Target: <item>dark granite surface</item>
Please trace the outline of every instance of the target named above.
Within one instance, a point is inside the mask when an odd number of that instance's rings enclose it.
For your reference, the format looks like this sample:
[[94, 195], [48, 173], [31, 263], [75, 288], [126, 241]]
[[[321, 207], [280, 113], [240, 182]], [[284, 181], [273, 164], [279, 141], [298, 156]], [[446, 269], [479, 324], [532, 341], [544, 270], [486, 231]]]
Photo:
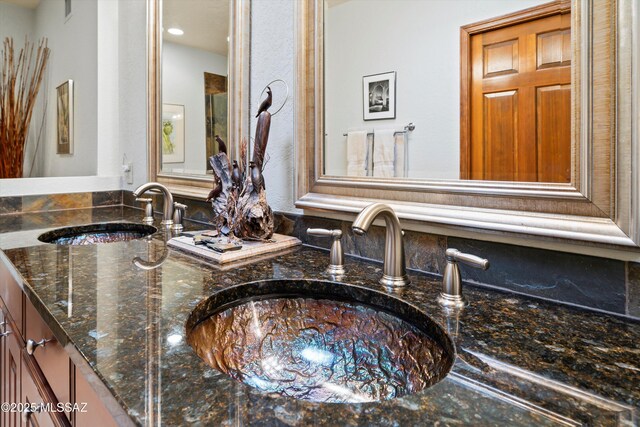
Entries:
[[[110, 207], [34, 214], [0, 216], [0, 247], [24, 280], [23, 289], [64, 347], [83, 356], [136, 424], [145, 425], [154, 420], [164, 425], [481, 425], [636, 425], [640, 399], [640, 324], [609, 315], [595, 313], [466, 286], [465, 295], [471, 304], [460, 313], [444, 313], [435, 302], [440, 283], [436, 278], [422, 274], [410, 274], [412, 285], [392, 295], [433, 318], [453, 335], [458, 354], [450, 375], [437, 384], [418, 393], [382, 402], [335, 404], [309, 402], [264, 393], [227, 377], [204, 363], [186, 342], [185, 325], [194, 307], [217, 291], [247, 282], [295, 279], [303, 292], [314, 292], [327, 277], [323, 273], [329, 253], [305, 247], [226, 271], [165, 247], [162, 232], [150, 239], [86, 246], [62, 246], [39, 243], [32, 237], [48, 228], [102, 221], [141, 221], [141, 211], [120, 207]], [[352, 298], [363, 302], [362, 287], [385, 293], [377, 283], [382, 265], [347, 257], [347, 274], [341, 279]], [[141, 269], [131, 262], [136, 256], [149, 262]], [[162, 261], [156, 269], [147, 269], [155, 260]]]

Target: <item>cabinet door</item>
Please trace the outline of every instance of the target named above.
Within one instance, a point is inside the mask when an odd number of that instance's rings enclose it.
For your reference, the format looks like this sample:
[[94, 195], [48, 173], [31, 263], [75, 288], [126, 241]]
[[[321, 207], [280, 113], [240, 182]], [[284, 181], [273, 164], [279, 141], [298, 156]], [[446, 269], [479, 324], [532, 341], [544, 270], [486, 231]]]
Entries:
[[[24, 404], [31, 405], [31, 404], [40, 405], [45, 401], [40, 394], [34, 380], [31, 372], [26, 363], [22, 362], [22, 397], [20, 401]], [[52, 427], [56, 425], [53, 420], [50, 412], [33, 412], [28, 414], [20, 414], [22, 422], [22, 427]]]
[[[12, 325], [6, 323], [2, 329], [3, 336], [0, 340], [0, 401], [3, 403], [16, 404], [20, 402], [21, 392], [21, 350], [17, 335]], [[20, 426], [20, 414], [16, 412], [0, 412], [0, 425], [8, 427], [16, 427]], [[6, 313], [2, 312], [3, 321], [7, 321]]]

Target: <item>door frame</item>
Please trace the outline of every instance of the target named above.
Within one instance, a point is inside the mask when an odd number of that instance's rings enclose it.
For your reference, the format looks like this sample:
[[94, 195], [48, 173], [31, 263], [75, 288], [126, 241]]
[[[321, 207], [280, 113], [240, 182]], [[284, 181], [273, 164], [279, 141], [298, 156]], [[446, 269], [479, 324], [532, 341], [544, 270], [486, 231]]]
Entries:
[[[513, 13], [492, 18], [460, 27], [460, 78], [461, 82], [460, 91], [460, 180], [470, 179], [471, 175], [471, 83], [472, 76], [471, 69], [471, 37], [479, 34], [560, 14], [571, 13], [571, 0], [557, 0], [552, 2], [518, 11]], [[572, 183], [577, 173], [573, 171], [579, 166], [574, 154], [572, 161]]]

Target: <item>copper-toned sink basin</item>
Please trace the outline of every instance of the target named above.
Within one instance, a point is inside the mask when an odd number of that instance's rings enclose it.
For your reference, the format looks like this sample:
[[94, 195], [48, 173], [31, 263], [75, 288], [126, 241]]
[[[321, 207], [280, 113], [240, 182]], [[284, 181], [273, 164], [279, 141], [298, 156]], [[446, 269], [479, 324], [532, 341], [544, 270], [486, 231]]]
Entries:
[[215, 294], [198, 305], [187, 322], [187, 340], [194, 350], [209, 365], [232, 378], [262, 391], [311, 401], [341, 403], [387, 400], [420, 391], [442, 380], [451, 368], [455, 355], [453, 344], [442, 328], [420, 310], [389, 295], [360, 287], [330, 282], [281, 280], [257, 282], [228, 288]]
[[141, 238], [153, 234], [158, 231], [155, 227], [148, 225], [133, 223], [98, 223], [86, 225], [61, 228], [49, 231], [38, 236], [38, 240], [42, 242], [63, 245], [90, 245], [94, 244], [127, 241]]

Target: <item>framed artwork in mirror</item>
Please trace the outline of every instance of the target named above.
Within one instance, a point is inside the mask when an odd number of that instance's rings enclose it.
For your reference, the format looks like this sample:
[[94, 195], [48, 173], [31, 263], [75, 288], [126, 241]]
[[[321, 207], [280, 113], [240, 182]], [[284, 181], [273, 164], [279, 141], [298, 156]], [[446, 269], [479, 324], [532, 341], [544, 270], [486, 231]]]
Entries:
[[184, 163], [185, 159], [185, 113], [184, 105], [170, 104], [163, 104], [162, 115], [162, 163]]
[[73, 95], [73, 80], [68, 80], [56, 88], [57, 108], [57, 145], [56, 154], [73, 154]]
[[363, 120], [394, 119], [396, 114], [396, 71], [364, 76], [363, 79]]

